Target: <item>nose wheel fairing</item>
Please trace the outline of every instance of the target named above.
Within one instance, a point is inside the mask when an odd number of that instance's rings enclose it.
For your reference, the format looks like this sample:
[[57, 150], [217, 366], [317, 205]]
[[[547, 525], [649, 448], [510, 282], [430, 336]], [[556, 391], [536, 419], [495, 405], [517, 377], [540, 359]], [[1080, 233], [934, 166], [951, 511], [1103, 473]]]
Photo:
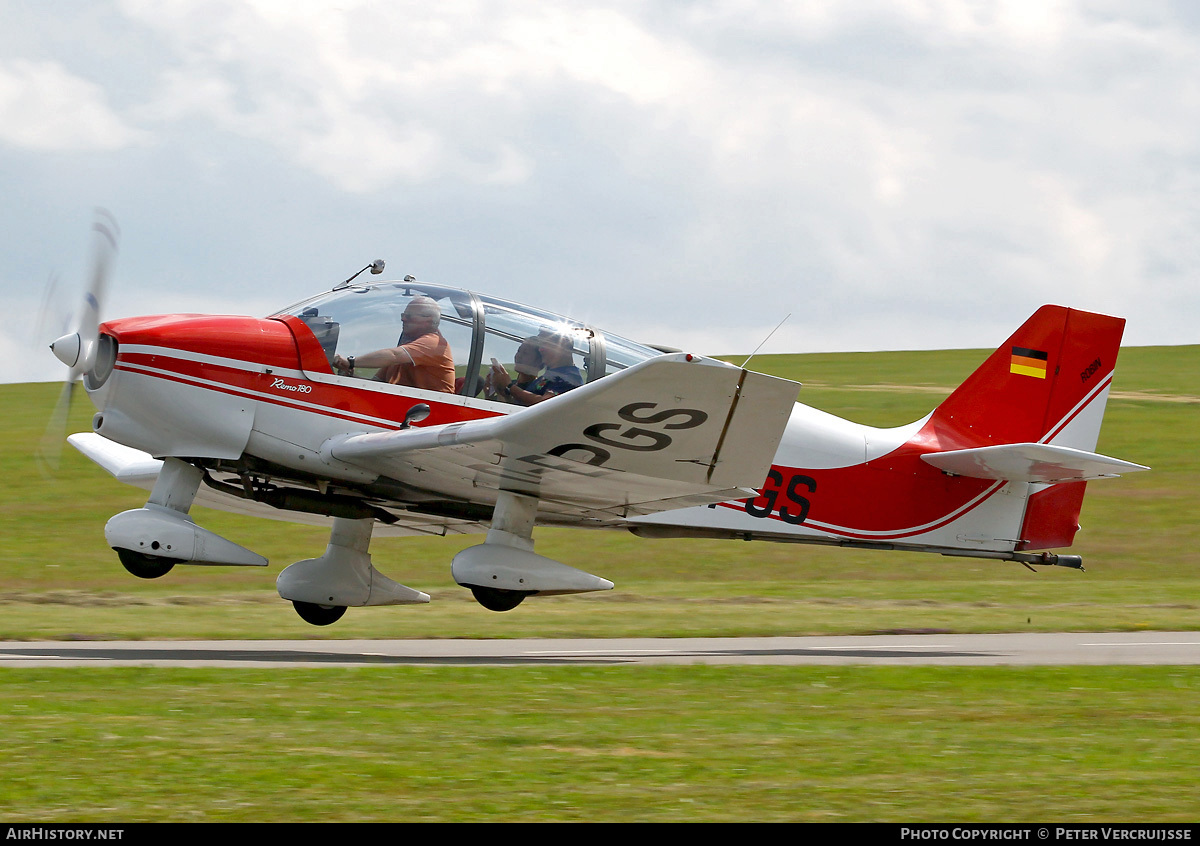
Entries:
[[[105, 536], [110, 548], [132, 554], [120, 555], [128, 570], [131, 565], [125, 560], [134, 561], [134, 569], [147, 560], [156, 560], [165, 566], [165, 562], [214, 565], [267, 566], [267, 559], [196, 524], [188, 515], [202, 478], [202, 470], [177, 458], [167, 458], [163, 462], [149, 499], [144, 507], [123, 512], [110, 519], [105, 527]], [[164, 575], [169, 566], [157, 574]]]

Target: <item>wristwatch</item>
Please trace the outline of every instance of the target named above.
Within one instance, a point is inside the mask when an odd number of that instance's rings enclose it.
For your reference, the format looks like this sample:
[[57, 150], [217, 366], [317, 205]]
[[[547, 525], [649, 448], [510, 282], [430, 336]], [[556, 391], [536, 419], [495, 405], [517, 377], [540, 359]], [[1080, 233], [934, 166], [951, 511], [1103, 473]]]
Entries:
[[355, 366], [355, 356], [352, 355], [347, 357], [348, 368], [351, 373], [353, 373]]

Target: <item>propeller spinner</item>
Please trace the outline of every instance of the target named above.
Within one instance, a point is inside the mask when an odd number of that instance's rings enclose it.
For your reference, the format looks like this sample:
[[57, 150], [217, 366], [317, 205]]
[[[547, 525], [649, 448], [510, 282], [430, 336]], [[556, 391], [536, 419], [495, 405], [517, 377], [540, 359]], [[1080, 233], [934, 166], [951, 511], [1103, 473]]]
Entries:
[[72, 382], [91, 368], [95, 360], [100, 313], [119, 240], [119, 229], [113, 216], [103, 209], [98, 209], [93, 227], [93, 247], [90, 278], [75, 331], [67, 334], [54, 341], [50, 346], [56, 357], [70, 368], [67, 382]]
[[74, 330], [53, 341], [50, 347], [55, 356], [68, 367], [68, 374], [42, 445], [41, 456], [52, 465], [56, 465], [65, 431], [76, 384], [79, 378], [94, 367], [97, 357], [100, 316], [118, 246], [120, 230], [113, 215], [104, 209], [97, 209], [92, 228], [92, 252], [88, 284]]

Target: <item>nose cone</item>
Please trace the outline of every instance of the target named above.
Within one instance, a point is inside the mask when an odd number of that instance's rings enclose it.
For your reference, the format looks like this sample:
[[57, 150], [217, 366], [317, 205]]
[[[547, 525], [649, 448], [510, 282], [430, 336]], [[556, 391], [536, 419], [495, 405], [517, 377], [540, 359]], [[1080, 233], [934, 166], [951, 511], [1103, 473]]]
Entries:
[[50, 349], [59, 360], [68, 367], [75, 367], [79, 360], [82, 343], [79, 333], [70, 333], [59, 338], [50, 345]]

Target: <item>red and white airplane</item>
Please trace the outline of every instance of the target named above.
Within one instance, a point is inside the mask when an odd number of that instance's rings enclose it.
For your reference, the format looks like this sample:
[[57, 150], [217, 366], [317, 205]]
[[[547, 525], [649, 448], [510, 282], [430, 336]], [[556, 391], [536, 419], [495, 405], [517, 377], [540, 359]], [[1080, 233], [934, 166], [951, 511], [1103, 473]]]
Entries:
[[[100, 301], [115, 246], [115, 227], [103, 219], [96, 226], [97, 263], [79, 330], [55, 341], [53, 351], [69, 367], [68, 392], [79, 375], [96, 409], [92, 432], [72, 435], [68, 441], [120, 480], [151, 489], [146, 506], [115, 515], [104, 534], [128, 570], [144, 579], [162, 576], [177, 564], [266, 566], [267, 559], [198, 525], [189, 514], [194, 502], [260, 516], [332, 524], [325, 554], [289, 565], [277, 578], [278, 591], [310, 624], [331, 624], [350, 606], [424, 603], [429, 595], [394, 582], [375, 569], [368, 551], [372, 535], [439, 535], [486, 532], [485, 540], [453, 557], [452, 576], [490, 610], [510, 610], [527, 597], [612, 589], [612, 582], [534, 553], [534, 525], [626, 530], [643, 537], [705, 537], [823, 544], [1081, 567], [1080, 558], [1046, 551], [1071, 546], [1087, 481], [1148, 468], [1094, 453], [1125, 321], [1057, 306], [1043, 306], [928, 416], [909, 425], [885, 429], [859, 425], [795, 402], [799, 385], [709, 358], [645, 346], [570, 319], [469, 291], [417, 281], [362, 282], [357, 274], [333, 289], [265, 318], [171, 314], [99, 322]], [[452, 357], [453, 393], [376, 380], [352, 359], [395, 348], [407, 305], [428, 302]], [[489, 389], [496, 366], [511, 374], [524, 341], [565, 335], [579, 386], [527, 407]]]

